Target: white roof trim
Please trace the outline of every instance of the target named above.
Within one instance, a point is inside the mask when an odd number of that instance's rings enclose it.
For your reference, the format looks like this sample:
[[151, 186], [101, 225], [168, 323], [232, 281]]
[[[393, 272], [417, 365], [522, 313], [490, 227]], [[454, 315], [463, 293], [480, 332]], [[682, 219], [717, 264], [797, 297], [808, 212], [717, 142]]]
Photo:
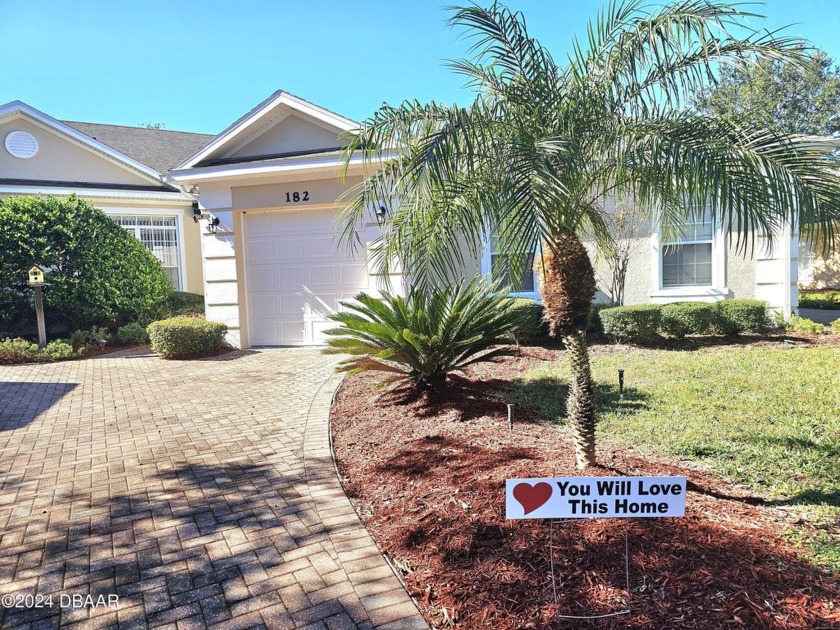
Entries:
[[25, 116], [45, 127], [68, 137], [84, 148], [102, 154], [112, 162], [118, 165], [135, 171], [158, 184], [167, 182], [162, 174], [120, 152], [61, 122], [20, 101], [13, 101], [0, 107], [0, 122], [19, 116]]
[[353, 173], [366, 168], [375, 169], [379, 168], [380, 160], [373, 160], [360, 155], [352, 158], [349, 163], [345, 163], [343, 158], [333, 156], [317, 157], [309, 157], [305, 159], [292, 161], [275, 161], [190, 168], [170, 171], [169, 178], [178, 184], [183, 185], [202, 181], [221, 180], [236, 178], [244, 179], [274, 175], [285, 175], [297, 173], [303, 174], [318, 171], [339, 171], [345, 167]]
[[359, 124], [353, 121], [282, 90], [278, 90], [271, 96], [220, 133], [209, 142], [192, 155], [186, 158], [171, 170], [175, 171], [189, 169], [226, 145], [233, 143], [250, 129], [259, 124], [272, 114], [277, 108], [284, 105], [305, 115], [339, 132], [344, 132], [359, 128]]
[[13, 194], [32, 195], [41, 194], [59, 196], [68, 196], [74, 193], [77, 197], [94, 198], [127, 199], [140, 199], [145, 200], [190, 203], [198, 198], [187, 193], [175, 192], [136, 191], [132, 190], [106, 189], [97, 189], [60, 187], [17, 185], [0, 185], [0, 194]]

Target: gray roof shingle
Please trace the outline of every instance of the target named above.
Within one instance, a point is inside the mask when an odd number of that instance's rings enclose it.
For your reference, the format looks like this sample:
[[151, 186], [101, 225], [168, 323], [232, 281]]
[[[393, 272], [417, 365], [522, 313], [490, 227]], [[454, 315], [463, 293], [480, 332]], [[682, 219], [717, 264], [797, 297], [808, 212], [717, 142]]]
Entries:
[[182, 160], [196, 151], [214, 137], [213, 135], [151, 128], [68, 121], [62, 122], [131, 158], [161, 173], [165, 174]]

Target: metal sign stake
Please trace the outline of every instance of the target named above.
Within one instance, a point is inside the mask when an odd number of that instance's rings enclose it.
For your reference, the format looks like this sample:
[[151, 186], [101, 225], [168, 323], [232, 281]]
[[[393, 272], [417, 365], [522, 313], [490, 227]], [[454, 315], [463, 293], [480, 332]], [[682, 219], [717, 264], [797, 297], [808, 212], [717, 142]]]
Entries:
[[[610, 613], [591, 615], [563, 615], [558, 612], [556, 616], [559, 625], [560, 620], [592, 620], [626, 615], [632, 613], [630, 605], [631, 598], [629, 564], [629, 544], [628, 527], [625, 527], [624, 532], [625, 544], [624, 548], [625, 572], [626, 606], [623, 610]], [[553, 559], [554, 554], [553, 531], [555, 521], [559, 522], [570, 519], [550, 519], [550, 542], [549, 546], [550, 562], [550, 568], [552, 584], [552, 590], [555, 606], [559, 606], [557, 594], [555, 570]]]

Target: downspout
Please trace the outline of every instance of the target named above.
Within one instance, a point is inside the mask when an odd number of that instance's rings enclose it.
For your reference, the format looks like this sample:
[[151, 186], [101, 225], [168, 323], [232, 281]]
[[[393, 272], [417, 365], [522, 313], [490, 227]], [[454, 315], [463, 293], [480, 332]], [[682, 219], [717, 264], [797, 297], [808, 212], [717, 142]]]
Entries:
[[785, 320], [789, 320], [792, 313], [791, 278], [792, 256], [792, 231], [790, 222], [785, 222], [782, 229], [782, 260], [784, 268], [783, 271], [783, 283], [784, 287], [783, 294], [783, 313]]

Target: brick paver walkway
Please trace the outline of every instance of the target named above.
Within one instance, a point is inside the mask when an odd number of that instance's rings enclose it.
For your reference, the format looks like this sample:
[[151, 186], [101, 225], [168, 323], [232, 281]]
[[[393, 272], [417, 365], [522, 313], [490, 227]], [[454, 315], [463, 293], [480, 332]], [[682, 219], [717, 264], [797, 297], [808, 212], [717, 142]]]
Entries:
[[[0, 628], [46, 627], [297, 628], [332, 630], [348, 628], [419, 629], [428, 628], [358, 520], [335, 477], [328, 445], [327, 411], [337, 380], [332, 374], [333, 360], [307, 348], [235, 352], [204, 361], [164, 361], [138, 349], [83, 361], [0, 368], [0, 597]], [[24, 596], [51, 597], [53, 602], [20, 600]]]

